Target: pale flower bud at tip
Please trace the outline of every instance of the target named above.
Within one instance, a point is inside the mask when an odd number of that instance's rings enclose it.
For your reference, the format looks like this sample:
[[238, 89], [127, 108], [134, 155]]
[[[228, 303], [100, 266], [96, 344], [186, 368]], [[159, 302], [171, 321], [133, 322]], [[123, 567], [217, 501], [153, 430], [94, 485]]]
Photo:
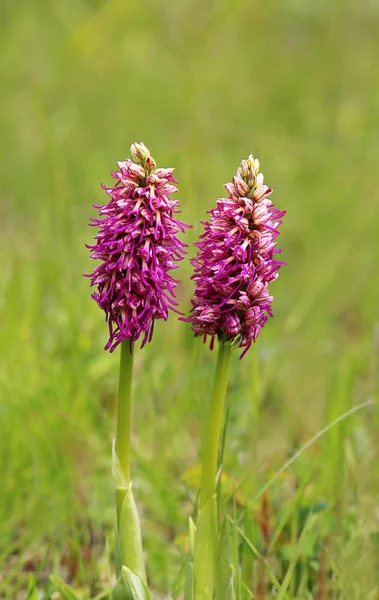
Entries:
[[247, 177], [249, 173], [249, 169], [248, 162], [244, 159], [243, 159], [238, 170], [238, 174], [242, 177]]
[[252, 155], [250, 154], [247, 160], [248, 167], [254, 177], [259, 173], [259, 161], [258, 159], [254, 159]]
[[149, 151], [143, 143], [137, 144], [139, 143], [133, 143], [130, 148], [131, 152], [132, 159], [135, 163], [139, 164], [143, 164], [150, 155]]

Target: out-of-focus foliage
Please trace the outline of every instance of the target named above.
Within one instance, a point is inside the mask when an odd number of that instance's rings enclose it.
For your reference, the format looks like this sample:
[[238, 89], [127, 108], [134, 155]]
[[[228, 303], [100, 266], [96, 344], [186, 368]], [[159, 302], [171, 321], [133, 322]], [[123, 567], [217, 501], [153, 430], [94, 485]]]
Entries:
[[[113, 501], [110, 467], [118, 357], [102, 352], [108, 335], [102, 315], [90, 297], [88, 282], [81, 274], [93, 268], [84, 245], [94, 234], [86, 225], [95, 212], [91, 205], [106, 200], [99, 182], [108, 183], [117, 160], [126, 158], [132, 141], [144, 141], [161, 166], [176, 166], [183, 221], [195, 223], [186, 238], [191, 245], [201, 231], [200, 221], [223, 192], [222, 184], [232, 177], [241, 159], [251, 152], [257, 156], [279, 207], [288, 210], [280, 235], [286, 267], [273, 287], [275, 318], [266, 325], [257, 345], [241, 362], [234, 356], [229, 393], [229, 421], [224, 454], [225, 494], [236, 498], [227, 502], [225, 580], [238, 599], [250, 597], [244, 586], [258, 595], [276, 587], [283, 598], [312, 598], [328, 589], [331, 598], [374, 598], [378, 597], [378, 409], [376, 405], [378, 350], [378, 242], [379, 82], [377, 64], [379, 49], [379, 7], [369, 0], [259, 2], [244, 0], [142, 2], [113, 0], [4, 2], [0, 5], [0, 77], [1, 267], [0, 288], [0, 598], [26, 598], [30, 572], [35, 576], [29, 594], [52, 594], [59, 577], [75, 587], [78, 597], [94, 598], [112, 585]], [[156, 595], [181, 592], [188, 515], [192, 514], [196, 491], [182, 475], [197, 464], [201, 429], [207, 409], [215, 356], [192, 335], [189, 326], [172, 316], [167, 324], [158, 323], [152, 344], [136, 355], [133, 477], [143, 528], [150, 586]], [[265, 483], [307, 439], [354, 404], [372, 398], [373, 406], [346, 419], [303, 453], [258, 501], [253, 500]], [[192, 290], [188, 259], [178, 269], [180, 308], [187, 311]]]

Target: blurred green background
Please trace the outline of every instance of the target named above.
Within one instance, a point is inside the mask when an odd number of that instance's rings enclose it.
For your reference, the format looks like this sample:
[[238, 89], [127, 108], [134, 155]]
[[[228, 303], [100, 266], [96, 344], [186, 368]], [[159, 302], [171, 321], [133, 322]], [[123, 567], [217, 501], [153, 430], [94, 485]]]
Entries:
[[[124, 160], [133, 141], [144, 141], [160, 166], [175, 166], [183, 221], [195, 224], [186, 237], [190, 252], [177, 272], [182, 281], [178, 294], [182, 311], [187, 311], [192, 291], [190, 259], [206, 212], [223, 193], [223, 183], [230, 180], [243, 157], [257, 155], [277, 207], [287, 210], [279, 241], [287, 266], [273, 286], [275, 316], [262, 331], [255, 349], [241, 361], [234, 357], [229, 392], [229, 419], [224, 465], [248, 503], [295, 449], [352, 405], [375, 398], [377, 386], [379, 220], [377, 182], [379, 155], [379, 4], [371, 1], [221, 0], [206, 3], [196, 0], [131, 2], [94, 0], [22, 3], [3, 0], [0, 7], [1, 151], [0, 406], [0, 598], [24, 598], [29, 574], [34, 573], [40, 590], [48, 590], [49, 575], [54, 572], [93, 598], [112, 583], [113, 495], [109, 463], [114, 421], [119, 356], [102, 351], [108, 335], [103, 315], [91, 299], [88, 280], [81, 276], [93, 268], [86, 247], [95, 233], [86, 226], [95, 213], [91, 205], [106, 202], [100, 183], [108, 183], [117, 160]], [[175, 591], [184, 556], [183, 539], [196, 495], [183, 474], [196, 464], [216, 356], [173, 313], [167, 323], [158, 322], [153, 342], [136, 355], [133, 471], [143, 527], [150, 585], [157, 595]], [[338, 585], [328, 598], [378, 599], [378, 408], [374, 404], [351, 417], [303, 454], [268, 493], [274, 531], [279, 512], [286, 509], [302, 481], [314, 500], [327, 502], [327, 515], [343, 521], [332, 528], [326, 558]]]

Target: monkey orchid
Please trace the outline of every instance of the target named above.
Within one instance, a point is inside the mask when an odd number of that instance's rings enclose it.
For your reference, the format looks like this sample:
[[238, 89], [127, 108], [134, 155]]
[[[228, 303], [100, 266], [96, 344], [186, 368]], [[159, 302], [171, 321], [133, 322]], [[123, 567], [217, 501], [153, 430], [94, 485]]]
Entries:
[[229, 197], [218, 199], [216, 207], [210, 210], [210, 220], [204, 223], [204, 231], [196, 245], [198, 249], [196, 257], [191, 261], [194, 267], [195, 292], [190, 316], [185, 320], [191, 323], [195, 336], [202, 336], [205, 342], [210, 336], [210, 348], [214, 347], [215, 339], [219, 340], [219, 348], [210, 413], [203, 449], [202, 474], [200, 493], [199, 514], [194, 544], [193, 587], [195, 600], [210, 600], [213, 596], [217, 530], [216, 482], [219, 442], [223, 418], [231, 352], [234, 346], [242, 349], [241, 358], [245, 355], [272, 313], [271, 304], [273, 299], [268, 290], [269, 284], [278, 277], [278, 271], [284, 263], [275, 257], [281, 251], [277, 247], [278, 228], [285, 213], [277, 209], [270, 200], [272, 189], [264, 184], [263, 174], [259, 172], [259, 162], [251, 156], [242, 161], [232, 182], [225, 185]]
[[178, 233], [183, 232], [187, 226], [173, 217], [178, 211], [178, 202], [169, 196], [177, 191], [171, 169], [156, 168], [156, 164], [144, 144], [132, 144], [131, 149], [132, 158], [118, 163], [119, 170], [111, 174], [116, 181], [114, 187], [102, 186], [110, 198], [108, 204], [98, 207], [101, 219], [92, 219], [91, 225], [98, 228], [95, 244], [87, 246], [91, 251], [91, 257], [101, 262], [89, 276], [96, 291], [91, 295], [100, 308], [104, 310], [109, 328], [109, 340], [104, 348], [112, 352], [121, 344], [118, 411], [116, 444], [113, 452], [112, 463], [116, 486], [117, 528], [116, 569], [118, 579], [112, 594], [114, 600], [134, 598], [148, 598], [140, 527], [130, 479], [130, 452], [131, 402], [134, 343], [142, 337], [141, 347], [152, 338], [155, 319], [168, 319], [169, 309], [175, 310], [176, 304], [174, 291], [178, 281], [168, 272], [178, 267], [176, 263], [183, 259], [185, 244], [178, 239]]

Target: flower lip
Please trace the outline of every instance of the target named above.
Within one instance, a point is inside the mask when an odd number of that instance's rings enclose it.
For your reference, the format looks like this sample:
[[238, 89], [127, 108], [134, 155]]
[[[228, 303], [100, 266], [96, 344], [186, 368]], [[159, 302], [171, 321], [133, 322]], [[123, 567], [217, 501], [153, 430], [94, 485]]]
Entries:
[[204, 231], [195, 245], [198, 249], [196, 256], [191, 260], [194, 270], [195, 291], [190, 315], [184, 320], [191, 323], [195, 336], [203, 336], [205, 342], [210, 335], [212, 349], [216, 337], [223, 341], [229, 341], [243, 349], [241, 358], [257, 338], [261, 329], [272, 314], [271, 306], [273, 299], [268, 292], [268, 284], [278, 277], [278, 271], [285, 263], [276, 259], [275, 255], [281, 251], [276, 245], [280, 225], [285, 212], [277, 209], [269, 198], [273, 190], [263, 183], [264, 179], [259, 169], [259, 161], [251, 156], [243, 160], [232, 182], [224, 185], [229, 198], [219, 198], [215, 207], [209, 211], [210, 217], [209, 221], [203, 222]]
[[96, 206], [102, 219], [91, 219], [90, 225], [98, 228], [94, 245], [87, 245], [91, 252], [91, 257], [101, 261], [91, 274], [85, 274], [91, 278], [91, 285], [97, 288], [92, 297], [105, 312], [109, 330], [109, 340], [104, 348], [112, 352], [125, 338], [135, 342], [142, 336], [142, 346], [152, 339], [155, 319], [167, 319], [169, 310], [176, 311], [175, 289], [179, 281], [168, 272], [178, 267], [177, 262], [183, 259], [187, 245], [178, 239], [178, 234], [190, 226], [174, 218], [180, 204], [169, 196], [177, 190], [171, 169], [157, 168], [147, 148], [142, 144], [133, 144], [131, 148], [132, 159], [118, 162], [119, 170], [111, 173], [116, 182], [114, 187], [102, 186], [110, 198], [108, 205]]

